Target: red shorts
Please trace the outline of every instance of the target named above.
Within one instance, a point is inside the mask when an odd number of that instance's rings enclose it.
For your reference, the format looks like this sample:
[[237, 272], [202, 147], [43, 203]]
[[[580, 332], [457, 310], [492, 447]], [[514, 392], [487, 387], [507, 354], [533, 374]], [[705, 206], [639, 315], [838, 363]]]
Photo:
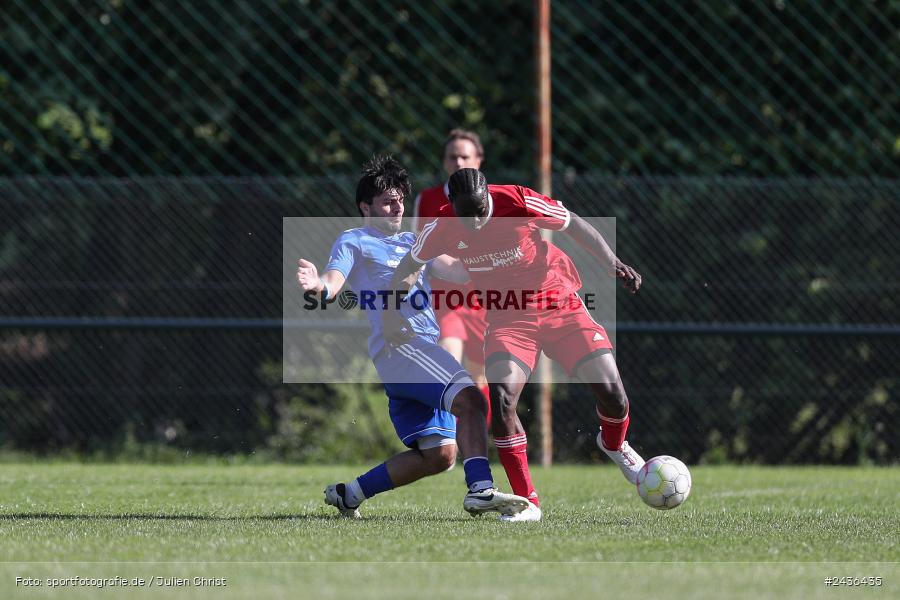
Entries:
[[470, 361], [480, 364], [484, 364], [484, 335], [486, 327], [485, 310], [481, 309], [477, 310], [466, 306], [461, 306], [453, 310], [444, 308], [438, 310], [436, 315], [442, 338], [451, 337], [460, 338], [463, 342], [463, 351], [466, 358]]
[[529, 368], [529, 375], [534, 369], [541, 351], [557, 362], [571, 375], [580, 361], [591, 353], [605, 349], [612, 349], [612, 345], [604, 328], [593, 320], [577, 293], [572, 293], [565, 301], [559, 302], [557, 308], [531, 307], [521, 310], [491, 311], [484, 352], [487, 358], [496, 353], [509, 354]]

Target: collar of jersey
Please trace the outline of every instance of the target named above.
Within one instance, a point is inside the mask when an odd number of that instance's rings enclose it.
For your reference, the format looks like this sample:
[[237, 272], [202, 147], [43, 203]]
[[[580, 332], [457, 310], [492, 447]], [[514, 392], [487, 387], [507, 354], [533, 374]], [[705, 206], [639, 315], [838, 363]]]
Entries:
[[399, 231], [395, 234], [391, 235], [386, 234], [377, 228], [366, 224], [363, 228], [365, 230], [371, 235], [381, 238], [386, 239], [394, 239], [404, 231]]

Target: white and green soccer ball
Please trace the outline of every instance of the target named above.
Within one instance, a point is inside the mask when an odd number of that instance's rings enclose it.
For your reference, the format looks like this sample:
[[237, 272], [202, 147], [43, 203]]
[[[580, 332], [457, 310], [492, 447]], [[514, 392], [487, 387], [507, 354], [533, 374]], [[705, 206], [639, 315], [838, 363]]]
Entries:
[[671, 456], [662, 455], [649, 459], [638, 473], [636, 483], [638, 492], [643, 501], [651, 507], [662, 510], [672, 509], [683, 503], [687, 498], [690, 492], [692, 483], [690, 472], [683, 462]]

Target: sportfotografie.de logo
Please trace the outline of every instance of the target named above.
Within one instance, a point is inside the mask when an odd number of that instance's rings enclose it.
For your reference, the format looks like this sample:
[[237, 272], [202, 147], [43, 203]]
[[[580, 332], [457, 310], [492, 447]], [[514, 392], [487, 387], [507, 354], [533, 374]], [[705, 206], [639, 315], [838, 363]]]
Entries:
[[398, 290], [360, 290], [358, 294], [350, 290], [344, 290], [336, 296], [323, 301], [320, 292], [308, 291], [303, 293], [303, 310], [325, 310], [335, 303], [344, 310], [384, 310], [391, 309], [398, 310], [407, 305], [418, 311], [425, 310], [431, 306], [434, 310], [468, 308], [479, 310], [496, 310], [501, 311], [535, 309], [576, 309], [584, 307], [589, 310], [595, 310], [596, 294], [592, 292], [585, 292], [580, 295], [572, 294], [564, 294], [555, 290], [469, 290], [465, 292], [458, 290], [433, 290], [429, 293], [419, 289], [412, 291]]

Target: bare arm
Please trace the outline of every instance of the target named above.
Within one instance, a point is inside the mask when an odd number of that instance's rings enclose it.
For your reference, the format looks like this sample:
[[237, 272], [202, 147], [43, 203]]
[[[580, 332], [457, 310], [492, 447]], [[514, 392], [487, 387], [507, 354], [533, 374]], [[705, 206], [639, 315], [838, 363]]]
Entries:
[[407, 290], [414, 284], [418, 277], [419, 271], [423, 268], [423, 264], [419, 263], [412, 258], [411, 253], [407, 253], [403, 258], [395, 269], [390, 285], [391, 290]]
[[565, 231], [573, 240], [597, 258], [610, 274], [623, 280], [624, 287], [633, 294], [641, 287], [642, 279], [639, 273], [631, 267], [622, 262], [613, 252], [601, 234], [593, 226], [576, 214], [571, 213], [571, 221]]
[[466, 270], [461, 261], [448, 255], [441, 255], [429, 263], [429, 272], [436, 277], [448, 281], [459, 284], [463, 284], [468, 283], [470, 279], [468, 271]]

